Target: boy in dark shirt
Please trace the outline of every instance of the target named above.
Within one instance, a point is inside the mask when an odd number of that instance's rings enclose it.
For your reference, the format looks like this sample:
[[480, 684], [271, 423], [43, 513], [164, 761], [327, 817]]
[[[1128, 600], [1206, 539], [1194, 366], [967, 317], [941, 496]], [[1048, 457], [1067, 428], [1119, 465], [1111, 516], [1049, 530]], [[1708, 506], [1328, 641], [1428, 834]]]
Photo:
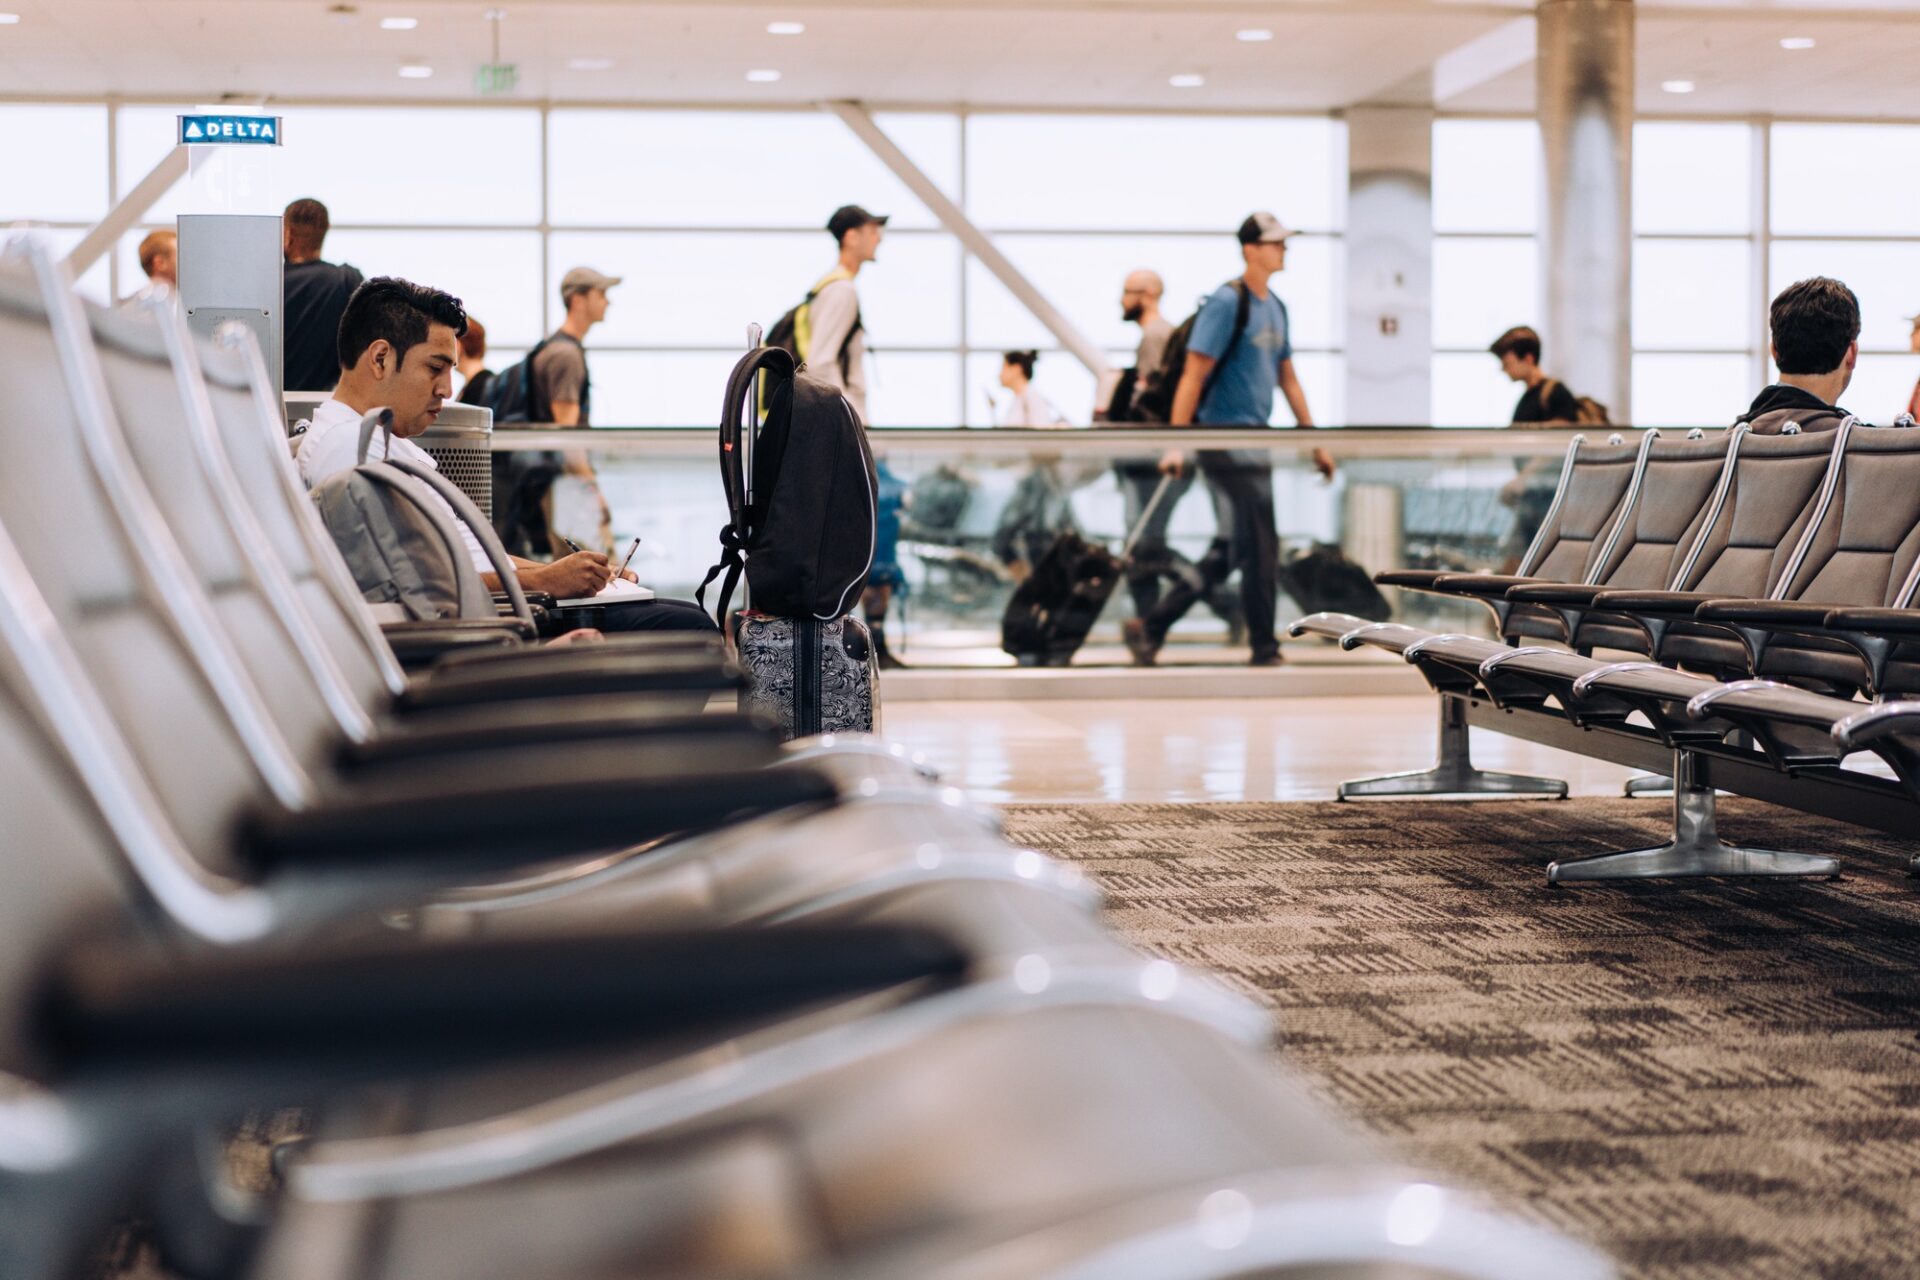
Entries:
[[1500, 361], [1502, 371], [1513, 381], [1525, 384], [1526, 389], [1516, 405], [1511, 418], [1512, 424], [1574, 423], [1579, 410], [1576, 398], [1564, 383], [1548, 377], [1540, 368], [1541, 344], [1537, 332], [1526, 326], [1516, 326], [1503, 333], [1489, 349]]
[[1845, 284], [1831, 278], [1815, 277], [1792, 284], [1775, 298], [1769, 311], [1773, 359], [1780, 372], [1780, 380], [1764, 389], [1745, 413], [1735, 420], [1758, 434], [1780, 434], [1790, 422], [1803, 431], [1834, 431], [1848, 415], [1836, 403], [1848, 386], [1857, 362], [1861, 320], [1857, 298]]

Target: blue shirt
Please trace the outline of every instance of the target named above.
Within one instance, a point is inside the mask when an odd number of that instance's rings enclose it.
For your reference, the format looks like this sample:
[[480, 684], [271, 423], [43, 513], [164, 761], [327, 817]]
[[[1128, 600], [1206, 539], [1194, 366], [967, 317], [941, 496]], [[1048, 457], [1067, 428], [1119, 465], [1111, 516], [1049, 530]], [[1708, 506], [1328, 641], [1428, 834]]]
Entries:
[[[1217, 369], [1212, 388], [1204, 396], [1194, 417], [1197, 424], [1268, 426], [1281, 363], [1291, 357], [1290, 328], [1286, 306], [1270, 291], [1265, 299], [1250, 293], [1247, 325], [1229, 357]], [[1233, 331], [1238, 305], [1238, 292], [1233, 282], [1222, 286], [1203, 303], [1190, 335], [1188, 349], [1218, 361], [1227, 350]]]

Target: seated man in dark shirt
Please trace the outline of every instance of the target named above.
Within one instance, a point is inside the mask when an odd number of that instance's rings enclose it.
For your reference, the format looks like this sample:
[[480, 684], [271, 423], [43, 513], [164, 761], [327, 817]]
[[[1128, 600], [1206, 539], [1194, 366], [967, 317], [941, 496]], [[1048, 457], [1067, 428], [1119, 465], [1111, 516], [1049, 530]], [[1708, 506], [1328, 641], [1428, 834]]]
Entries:
[[355, 267], [326, 263], [319, 257], [330, 226], [328, 209], [318, 200], [305, 197], [288, 204], [283, 216], [284, 280], [283, 389], [293, 391], [325, 391], [335, 388], [340, 374], [337, 345], [340, 322], [348, 301], [364, 279]]
[[1525, 384], [1525, 389], [1510, 418], [1513, 424], [1573, 424], [1579, 412], [1577, 399], [1565, 384], [1546, 375], [1540, 367], [1541, 341], [1536, 331], [1526, 326], [1516, 326], [1503, 333], [1488, 349], [1499, 359], [1502, 371], [1513, 381]]
[[1759, 434], [1780, 434], [1788, 423], [1796, 424], [1801, 431], [1834, 431], [1848, 415], [1836, 403], [1849, 384], [1858, 359], [1858, 339], [1862, 325], [1857, 297], [1845, 284], [1831, 278], [1815, 277], [1792, 284], [1774, 299], [1769, 310], [1773, 357], [1780, 379], [1763, 390], [1745, 413], [1735, 420]]

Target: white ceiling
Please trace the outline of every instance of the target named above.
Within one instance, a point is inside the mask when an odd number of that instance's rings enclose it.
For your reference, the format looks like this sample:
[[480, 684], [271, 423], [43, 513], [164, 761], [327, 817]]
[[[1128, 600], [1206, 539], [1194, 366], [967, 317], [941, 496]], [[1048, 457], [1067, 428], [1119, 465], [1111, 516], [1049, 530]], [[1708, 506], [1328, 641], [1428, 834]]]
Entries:
[[[842, 97], [892, 104], [1230, 110], [1321, 110], [1379, 101], [1431, 101], [1434, 63], [1461, 50], [1513, 48], [1532, 5], [1524, 0], [1081, 0], [819, 0], [782, 6], [758, 2], [653, 3], [645, 0], [498, 0], [507, 10], [501, 56], [520, 67], [519, 99], [802, 103]], [[337, 98], [472, 99], [474, 69], [490, 56], [486, 0], [352, 0], [350, 14], [329, 13], [331, 0], [0, 0], [21, 22], [0, 27], [0, 95], [152, 97], [209, 101], [224, 93], [304, 100]], [[1920, 0], [1852, 0], [1848, 3], [1640, 0], [1637, 104], [1643, 113], [1919, 117]], [[1533, 67], [1523, 57], [1487, 60], [1490, 78], [1439, 103], [1449, 111], [1530, 111], [1533, 101]], [[806, 34], [786, 38], [766, 33], [770, 20], [802, 21]], [[1272, 42], [1240, 43], [1234, 33], [1245, 26], [1272, 29]], [[1791, 53], [1778, 47], [1782, 36], [1814, 37], [1816, 48]], [[781, 71], [777, 84], [748, 84], [744, 73], [760, 67]], [[416, 17], [412, 31], [382, 31], [385, 16]], [[431, 79], [401, 79], [405, 62], [431, 65]], [[1177, 72], [1207, 77], [1200, 89], [1169, 86]], [[570, 60], [610, 58], [606, 70], [570, 70]], [[1664, 93], [1662, 81], [1693, 80], [1694, 94]]]

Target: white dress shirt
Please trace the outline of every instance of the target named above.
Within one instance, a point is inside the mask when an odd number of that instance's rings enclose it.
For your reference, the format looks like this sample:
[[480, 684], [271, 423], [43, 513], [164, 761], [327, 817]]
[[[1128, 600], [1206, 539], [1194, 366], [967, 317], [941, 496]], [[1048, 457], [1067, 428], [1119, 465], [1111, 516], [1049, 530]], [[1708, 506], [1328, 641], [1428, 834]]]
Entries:
[[[356, 465], [362, 414], [334, 398], [321, 403], [312, 414], [308, 431], [299, 438], [295, 454], [302, 480], [310, 488]], [[437, 492], [432, 496], [460, 531], [475, 569], [484, 575], [497, 572], [476, 535]], [[394, 435], [391, 442], [394, 459], [438, 470], [432, 456], [411, 441]], [[368, 448], [368, 462], [387, 458], [387, 432], [375, 431]]]

